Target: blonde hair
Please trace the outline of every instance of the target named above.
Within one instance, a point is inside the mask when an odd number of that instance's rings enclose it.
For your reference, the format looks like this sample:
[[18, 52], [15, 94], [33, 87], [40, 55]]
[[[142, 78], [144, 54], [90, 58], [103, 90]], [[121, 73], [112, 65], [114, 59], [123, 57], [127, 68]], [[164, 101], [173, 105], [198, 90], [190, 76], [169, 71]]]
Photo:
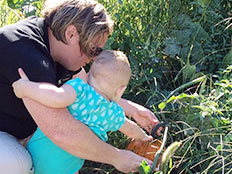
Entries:
[[93, 48], [90, 48], [90, 44], [95, 36], [100, 36], [99, 41], [103, 37], [105, 33], [110, 34], [113, 32], [113, 21], [109, 15], [108, 15], [106, 10], [103, 5], [94, 0], [47, 0], [45, 4], [45, 8], [42, 12], [44, 16], [46, 22], [51, 29], [56, 39], [66, 43], [65, 32], [66, 28], [70, 25], [74, 25], [79, 33], [80, 39], [79, 43], [81, 51], [89, 55]]
[[105, 82], [110, 86], [113, 88], [111, 89], [116, 88], [122, 86], [126, 86], [129, 82], [131, 75], [131, 71], [129, 62], [126, 56], [123, 52], [119, 51], [108, 50], [104, 50], [96, 57], [93, 63], [90, 68], [89, 73], [90, 82], [91, 82], [91, 78], [95, 78], [96, 79], [100, 78], [104, 78], [104, 82]]

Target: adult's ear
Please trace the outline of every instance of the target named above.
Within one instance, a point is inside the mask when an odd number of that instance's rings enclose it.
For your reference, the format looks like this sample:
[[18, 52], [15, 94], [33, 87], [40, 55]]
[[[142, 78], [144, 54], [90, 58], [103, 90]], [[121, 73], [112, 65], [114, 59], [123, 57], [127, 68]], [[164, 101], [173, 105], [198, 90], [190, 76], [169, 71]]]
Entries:
[[65, 37], [67, 44], [70, 44], [74, 42], [74, 41], [76, 42], [78, 41], [79, 43], [79, 34], [75, 26], [74, 25], [70, 25], [66, 28], [65, 33]]

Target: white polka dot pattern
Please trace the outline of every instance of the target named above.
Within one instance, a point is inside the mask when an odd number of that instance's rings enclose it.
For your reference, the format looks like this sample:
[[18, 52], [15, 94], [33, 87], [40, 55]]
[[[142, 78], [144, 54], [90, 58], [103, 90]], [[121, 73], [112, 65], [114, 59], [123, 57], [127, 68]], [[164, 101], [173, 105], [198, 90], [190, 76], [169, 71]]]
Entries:
[[107, 101], [106, 99], [99, 94], [90, 86], [80, 79], [76, 78], [67, 82], [66, 83], [73, 87], [76, 91], [77, 97], [74, 103], [69, 106], [68, 107], [69, 111], [74, 117], [75, 118], [81, 121], [88, 126], [89, 126], [92, 131], [104, 141], [107, 141], [108, 137], [107, 136], [107, 132], [112, 131], [116, 131], [121, 127], [125, 120], [125, 116], [121, 107], [114, 102]]

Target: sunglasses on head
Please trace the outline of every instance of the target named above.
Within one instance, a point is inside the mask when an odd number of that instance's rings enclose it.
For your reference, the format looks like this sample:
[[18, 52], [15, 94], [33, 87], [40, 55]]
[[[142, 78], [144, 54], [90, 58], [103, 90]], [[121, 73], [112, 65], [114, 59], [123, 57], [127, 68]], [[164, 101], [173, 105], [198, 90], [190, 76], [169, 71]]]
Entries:
[[93, 45], [91, 42], [90, 44], [92, 48], [89, 53], [90, 57], [95, 57], [99, 55], [103, 50], [101, 47], [97, 47], [93, 46]]
[[91, 57], [95, 57], [99, 55], [103, 50], [102, 48], [98, 47], [94, 48], [96, 49], [90, 51], [90, 55]]

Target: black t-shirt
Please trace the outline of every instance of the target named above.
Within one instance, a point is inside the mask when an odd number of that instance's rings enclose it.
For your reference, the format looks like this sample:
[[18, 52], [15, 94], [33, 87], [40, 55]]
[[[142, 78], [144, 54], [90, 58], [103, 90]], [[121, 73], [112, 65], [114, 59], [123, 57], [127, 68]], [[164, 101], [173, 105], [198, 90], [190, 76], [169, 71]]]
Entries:
[[49, 82], [59, 86], [58, 81], [62, 83], [70, 79], [75, 72], [69, 71], [64, 68], [60, 65], [54, 62], [50, 54], [49, 49], [47, 26], [43, 18], [29, 17], [29, 18], [22, 20], [17, 23], [0, 28], [0, 130], [11, 134], [18, 138], [25, 138], [34, 132], [37, 126], [23, 104], [22, 100], [17, 98], [14, 93], [12, 87], [12, 83], [19, 78], [18, 71], [19, 66], [23, 69], [28, 76], [30, 80], [38, 82]]

